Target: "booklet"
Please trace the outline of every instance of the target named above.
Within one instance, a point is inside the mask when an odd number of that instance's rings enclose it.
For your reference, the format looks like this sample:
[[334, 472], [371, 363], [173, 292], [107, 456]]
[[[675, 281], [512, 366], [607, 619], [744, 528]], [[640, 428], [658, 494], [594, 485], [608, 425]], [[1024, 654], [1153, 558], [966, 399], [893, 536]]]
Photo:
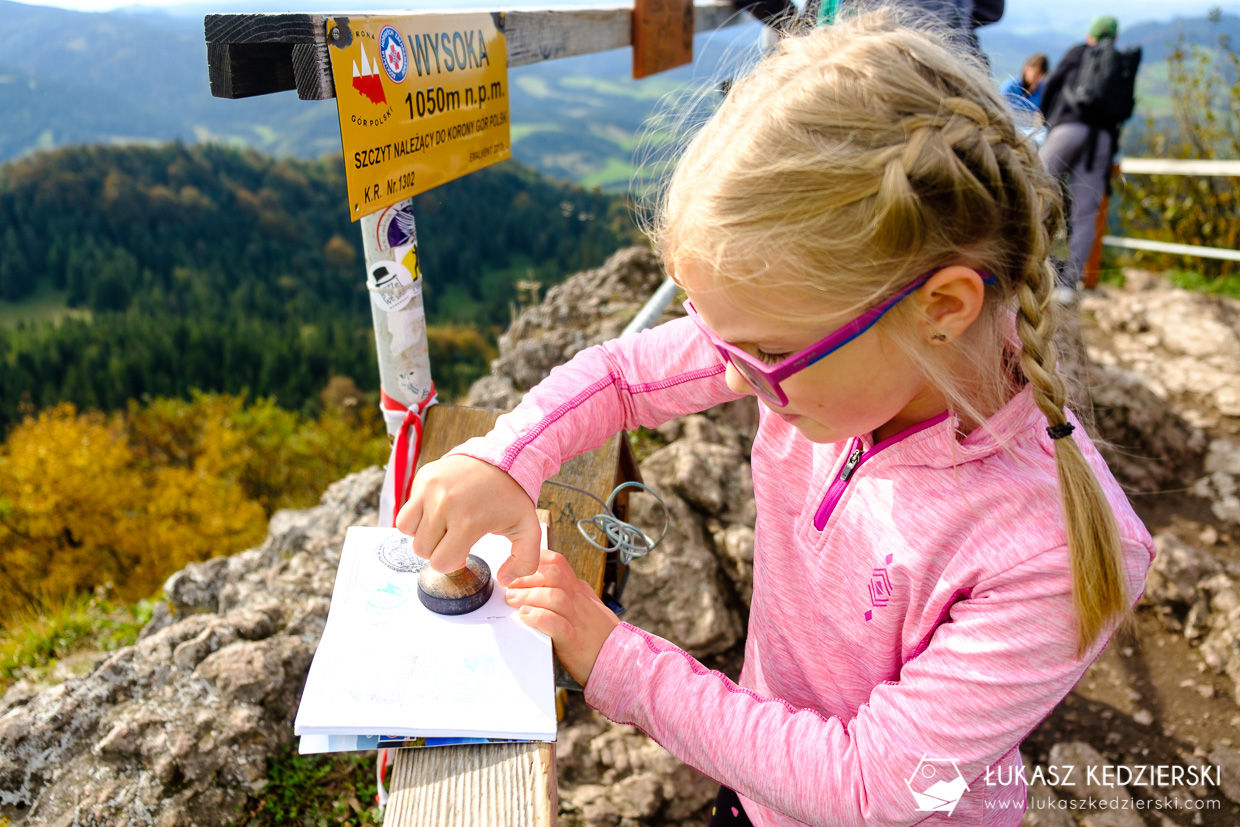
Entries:
[[[425, 608], [417, 597], [417, 574], [426, 562], [413, 555], [411, 538], [394, 528], [350, 527], [346, 534], [325, 629], [312, 662], [293, 728], [297, 736], [338, 736], [336, 750], [383, 736], [384, 741], [427, 739], [483, 739], [555, 741], [556, 731], [551, 638], [523, 624], [497, 585], [486, 605], [466, 615], [438, 615]], [[511, 543], [503, 537], [487, 534], [471, 550], [486, 561], [494, 574], [509, 556]], [[313, 738], [302, 740], [302, 751], [333, 750], [333, 739]]]

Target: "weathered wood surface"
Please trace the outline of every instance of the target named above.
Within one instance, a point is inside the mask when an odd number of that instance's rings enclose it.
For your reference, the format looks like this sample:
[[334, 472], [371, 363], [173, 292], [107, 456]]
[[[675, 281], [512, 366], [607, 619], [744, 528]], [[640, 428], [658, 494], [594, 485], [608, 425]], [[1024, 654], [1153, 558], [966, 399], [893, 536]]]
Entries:
[[[578, 576], [590, 583], [598, 594], [603, 588], [604, 554], [589, 544], [581, 535], [575, 522], [579, 519], [591, 517], [602, 509], [586, 495], [548, 483], [543, 486], [537, 506], [550, 511], [557, 550], [566, 557]], [[617, 484], [635, 473], [626, 436], [618, 433], [596, 450], [577, 456], [563, 465], [560, 472], [552, 479], [590, 492], [604, 501]], [[445, 405], [435, 405], [429, 409], [418, 467], [440, 457], [469, 438], [487, 433], [503, 411]]]
[[549, 827], [557, 822], [558, 794], [555, 767], [555, 745], [550, 743], [513, 743], [468, 745], [422, 749], [402, 749], [397, 751], [391, 779], [391, 790], [384, 817], [384, 827], [525, 827]]
[[[467, 745], [426, 749], [396, 749], [390, 786], [391, 792], [384, 815], [384, 827], [489, 827], [493, 825], [529, 825], [547, 827], [556, 823], [558, 799], [554, 744], [544, 743]], [[538, 521], [547, 527], [547, 547], [555, 548], [555, 532], [551, 513], [544, 509], [537, 509]]]
[[694, 10], [693, 0], [635, 0], [633, 12], [633, 29], [632, 42], [633, 52], [632, 77], [638, 79], [693, 62]]
[[[217, 97], [239, 98], [295, 89], [301, 99], [321, 100], [335, 97], [326, 36], [326, 20], [336, 17], [361, 17], [361, 13], [346, 14], [306, 13], [238, 14], [211, 14], [204, 17], [204, 33], [208, 48], [208, 67], [212, 94]], [[601, 7], [505, 12], [504, 19], [509, 67], [632, 46], [634, 29], [632, 7], [606, 8]], [[708, 2], [694, 6], [694, 31], [699, 33], [751, 19], [726, 2]], [[375, 15], [396, 16], [395, 12], [375, 11]]]

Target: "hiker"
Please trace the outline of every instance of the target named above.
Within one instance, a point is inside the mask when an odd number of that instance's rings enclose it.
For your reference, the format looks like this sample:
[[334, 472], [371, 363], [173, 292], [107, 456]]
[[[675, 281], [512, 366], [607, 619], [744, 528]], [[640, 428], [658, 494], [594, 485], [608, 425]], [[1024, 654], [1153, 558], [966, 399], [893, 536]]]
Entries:
[[[514, 545], [497, 578], [524, 623], [551, 636], [559, 662], [584, 686], [585, 702], [612, 720], [637, 726], [683, 761], [722, 784], [713, 824], [908, 825], [937, 807], [955, 825], [1016, 827], [1026, 804], [1019, 744], [1070, 691], [1131, 611], [1153, 557], [1152, 540], [1067, 403], [1054, 338], [1061, 310], [1047, 299], [1055, 280], [1049, 250], [1062, 221], [1060, 194], [986, 72], [943, 30], [909, 27], [891, 7], [867, 11], [784, 41], [735, 86], [680, 156], [649, 226], [666, 270], [687, 293], [685, 318], [583, 350], [530, 391], [492, 430], [420, 469], [396, 524], [437, 571], [455, 571], [482, 534], [504, 534]], [[758, 396], [759, 425], [751, 453], [756, 516], [746, 660], [737, 684], [667, 641], [619, 620], [559, 554], [541, 549], [535, 506], [541, 486], [567, 460], [624, 429], [647, 428], [747, 396]]]
[[[940, 22], [951, 28], [975, 53], [985, 59], [975, 34], [975, 28], [1000, 21], [1005, 7], [1005, 0], [903, 0], [902, 6], [931, 15]], [[749, 12], [767, 27], [783, 32], [807, 29], [814, 26], [832, 22], [849, 4], [849, 0], [808, 0], [801, 9], [790, 0], [731, 0], [734, 8]]]
[[1135, 84], [1141, 49], [1119, 50], [1115, 44], [1118, 27], [1115, 17], [1101, 15], [1092, 21], [1085, 42], [1071, 48], [1046, 80], [1041, 106], [1049, 131], [1039, 153], [1052, 177], [1063, 180], [1070, 200], [1069, 256], [1060, 273], [1059, 286], [1053, 295], [1062, 303], [1073, 302], [1095, 240], [1098, 211], [1104, 195], [1109, 192], [1112, 158], [1118, 151], [1120, 125], [1131, 116], [1135, 102]]
[[1018, 113], [1040, 113], [1044, 83], [1049, 67], [1048, 57], [1042, 53], [1034, 53], [1027, 58], [1022, 67], [1020, 79], [1008, 78], [1000, 87], [1001, 92]]

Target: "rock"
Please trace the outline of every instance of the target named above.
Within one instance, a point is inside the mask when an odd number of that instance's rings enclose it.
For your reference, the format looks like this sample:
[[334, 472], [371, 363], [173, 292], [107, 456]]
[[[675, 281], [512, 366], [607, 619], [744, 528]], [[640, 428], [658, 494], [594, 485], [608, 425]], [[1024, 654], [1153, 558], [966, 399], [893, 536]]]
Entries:
[[1204, 463], [1205, 476], [1196, 481], [1190, 490], [1196, 495], [1211, 501], [1211, 510], [1220, 520], [1240, 524], [1240, 440], [1221, 437], [1211, 441]]
[[1215, 745], [1208, 757], [1210, 763], [1219, 767], [1219, 787], [1223, 794], [1233, 802], [1240, 803], [1240, 751], [1229, 746], [1220, 743]]
[[[491, 363], [491, 375], [476, 382], [471, 389], [467, 404], [511, 409], [524, 393], [544, 378], [552, 368], [566, 361], [580, 349], [617, 337], [665, 278], [658, 259], [648, 248], [635, 246], [623, 249], [612, 255], [602, 267], [580, 273], [550, 289], [541, 304], [524, 308], [498, 342], [499, 357]], [[659, 321], [683, 314], [683, 310], [674, 303]]]
[[371, 468], [331, 485], [317, 508], [285, 513], [261, 548], [191, 566], [170, 578], [167, 593], [174, 612], [156, 614], [135, 645], [109, 654], [90, 672], [37, 692], [26, 683], [6, 692], [0, 724], [0, 805], [27, 824], [225, 825], [232, 821], [249, 794], [265, 785], [270, 756], [291, 741], [293, 716], [326, 611], [340, 543], [347, 525], [374, 521], [383, 469]]
[[[1120, 808], [1103, 810], [1090, 810], [1081, 821], [1087, 827], [1143, 827], [1144, 822], [1133, 807], [1131, 794], [1124, 786], [1116, 784], [1112, 786], [1102, 783], [1102, 768], [1111, 764], [1090, 745], [1080, 741], [1056, 744], [1052, 747], [1049, 757], [1050, 764], [1062, 768], [1069, 766], [1076, 768], [1069, 774], [1061, 769], [1059, 773], [1061, 781], [1066, 782], [1057, 787], [1058, 791], [1065, 796], [1079, 800], [1095, 799], [1101, 801], [1118, 802]], [[1094, 767], [1094, 779], [1090, 777], [1087, 770]]]
[[1075, 821], [1067, 810], [1059, 809], [1060, 797], [1050, 785], [1045, 782], [1046, 772], [1035, 775], [1033, 764], [1027, 756], [1022, 756], [1026, 779], [1033, 779], [1028, 785], [1026, 811], [1022, 818], [1021, 827], [1076, 827]]

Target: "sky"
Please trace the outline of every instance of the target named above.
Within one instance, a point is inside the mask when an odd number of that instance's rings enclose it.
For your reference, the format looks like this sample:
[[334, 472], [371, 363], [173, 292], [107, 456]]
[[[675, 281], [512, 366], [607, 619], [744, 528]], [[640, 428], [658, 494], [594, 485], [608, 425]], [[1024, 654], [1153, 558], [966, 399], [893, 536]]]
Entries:
[[[320, 0], [302, 3], [295, 0], [216, 0], [142, 0], [137, 5], [131, 0], [19, 0], [31, 4], [52, 6], [79, 11], [144, 10], [161, 10], [177, 16], [197, 16], [211, 12], [270, 12], [294, 9], [310, 11], [339, 11], [378, 10], [398, 8], [423, 10], [438, 9], [457, 11], [467, 8], [503, 9], [566, 6], [607, 6], [626, 5], [625, 0], [610, 3], [597, 0], [552, 0], [512, 4], [482, 0], [348, 0], [324, 3]], [[1164, 0], [1007, 0], [1004, 18], [998, 25], [1014, 33], [1052, 30], [1074, 32], [1082, 31], [1093, 17], [1102, 14], [1111, 14], [1121, 20], [1121, 27], [1147, 21], [1166, 21], [1178, 17], [1194, 17], [1203, 15], [1211, 8], [1217, 6], [1227, 13], [1240, 14], [1240, 0], [1178, 0], [1170, 4]]]

